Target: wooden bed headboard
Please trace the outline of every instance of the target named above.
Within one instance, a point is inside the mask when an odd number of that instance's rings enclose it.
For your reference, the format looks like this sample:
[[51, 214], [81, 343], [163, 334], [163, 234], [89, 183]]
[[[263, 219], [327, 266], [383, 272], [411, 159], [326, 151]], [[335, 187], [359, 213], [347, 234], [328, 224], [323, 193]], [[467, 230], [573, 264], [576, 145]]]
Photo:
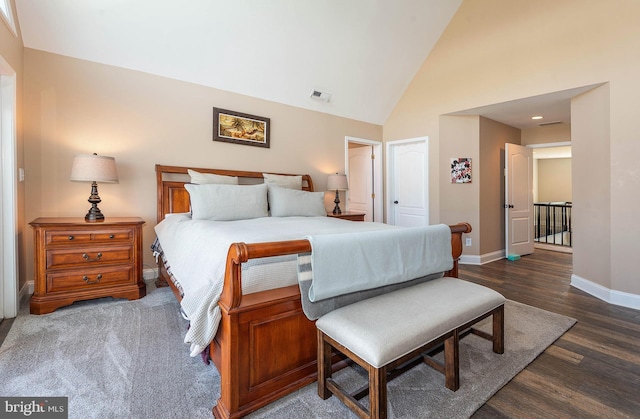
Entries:
[[[198, 168], [194, 167], [168, 166], [156, 164], [157, 198], [157, 223], [163, 220], [166, 214], [186, 212], [190, 212], [190, 202], [189, 195], [184, 186], [185, 184], [190, 183], [190, 178], [187, 171], [189, 169], [202, 173], [214, 174], [228, 176], [238, 176], [240, 184], [256, 184], [264, 182], [263, 172], [242, 171], [219, 169]], [[310, 192], [314, 191], [312, 179], [309, 175], [302, 175], [303, 184], [302, 189]], [[300, 175], [279, 173], [272, 173], [279, 175], [296, 176]]]

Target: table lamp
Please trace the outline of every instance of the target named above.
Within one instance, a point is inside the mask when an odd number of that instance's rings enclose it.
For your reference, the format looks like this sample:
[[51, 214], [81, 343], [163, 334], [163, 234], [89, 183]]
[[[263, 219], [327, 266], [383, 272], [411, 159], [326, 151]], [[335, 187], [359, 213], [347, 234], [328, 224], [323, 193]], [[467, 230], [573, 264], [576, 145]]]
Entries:
[[91, 155], [77, 155], [74, 159], [70, 179], [72, 181], [87, 182], [91, 182], [91, 194], [88, 201], [92, 205], [84, 219], [91, 222], [104, 220], [104, 216], [101, 212], [97, 205], [101, 200], [98, 194], [97, 182], [106, 183], [118, 183], [118, 177], [115, 158], [106, 156], [100, 156], [95, 153]]
[[335, 196], [334, 203], [336, 204], [333, 210], [333, 214], [341, 214], [341, 210], [339, 206], [340, 201], [339, 196], [339, 190], [348, 190], [347, 176], [336, 173], [336, 174], [329, 175], [328, 180], [327, 188], [330, 190], [335, 190]]

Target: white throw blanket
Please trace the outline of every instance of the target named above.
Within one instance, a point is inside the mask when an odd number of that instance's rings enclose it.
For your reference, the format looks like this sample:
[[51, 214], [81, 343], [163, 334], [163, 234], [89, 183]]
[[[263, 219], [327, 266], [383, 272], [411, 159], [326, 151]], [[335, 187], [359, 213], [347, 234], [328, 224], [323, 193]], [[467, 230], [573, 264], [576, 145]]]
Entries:
[[451, 230], [446, 224], [432, 226], [412, 228], [402, 228], [354, 233], [326, 234], [305, 237], [312, 245], [311, 261], [312, 283], [309, 293], [309, 301], [317, 301], [353, 292], [365, 290], [398, 283], [425, 276], [437, 272], [449, 271], [453, 265], [451, 250]]

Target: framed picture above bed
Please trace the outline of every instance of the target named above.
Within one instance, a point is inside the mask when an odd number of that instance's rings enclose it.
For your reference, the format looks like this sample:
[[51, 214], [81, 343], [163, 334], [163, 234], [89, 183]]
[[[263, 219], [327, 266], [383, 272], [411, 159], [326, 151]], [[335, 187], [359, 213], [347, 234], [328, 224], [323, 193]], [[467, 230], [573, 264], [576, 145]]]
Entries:
[[271, 119], [213, 107], [213, 141], [218, 141], [269, 148], [270, 146], [270, 120]]

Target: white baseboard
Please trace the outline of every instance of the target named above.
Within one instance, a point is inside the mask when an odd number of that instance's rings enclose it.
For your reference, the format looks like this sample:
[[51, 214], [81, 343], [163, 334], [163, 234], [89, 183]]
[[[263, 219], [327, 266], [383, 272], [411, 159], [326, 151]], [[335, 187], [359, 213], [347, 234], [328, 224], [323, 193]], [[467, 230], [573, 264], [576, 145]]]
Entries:
[[159, 272], [158, 268], [146, 268], [144, 269], [143, 270], [143, 279], [145, 282], [152, 281], [158, 278], [159, 276]]
[[504, 250], [501, 250], [478, 256], [476, 255], [461, 255], [459, 262], [460, 264], [477, 265], [481, 265], [505, 258], [505, 254]]
[[33, 280], [31, 281], [27, 281], [19, 291], [18, 296], [18, 302], [19, 308], [23, 303], [28, 303], [30, 298], [34, 291], [34, 282]]
[[623, 292], [610, 289], [574, 274], [571, 277], [571, 285], [587, 293], [608, 303], [629, 308], [640, 310], [640, 295]]

